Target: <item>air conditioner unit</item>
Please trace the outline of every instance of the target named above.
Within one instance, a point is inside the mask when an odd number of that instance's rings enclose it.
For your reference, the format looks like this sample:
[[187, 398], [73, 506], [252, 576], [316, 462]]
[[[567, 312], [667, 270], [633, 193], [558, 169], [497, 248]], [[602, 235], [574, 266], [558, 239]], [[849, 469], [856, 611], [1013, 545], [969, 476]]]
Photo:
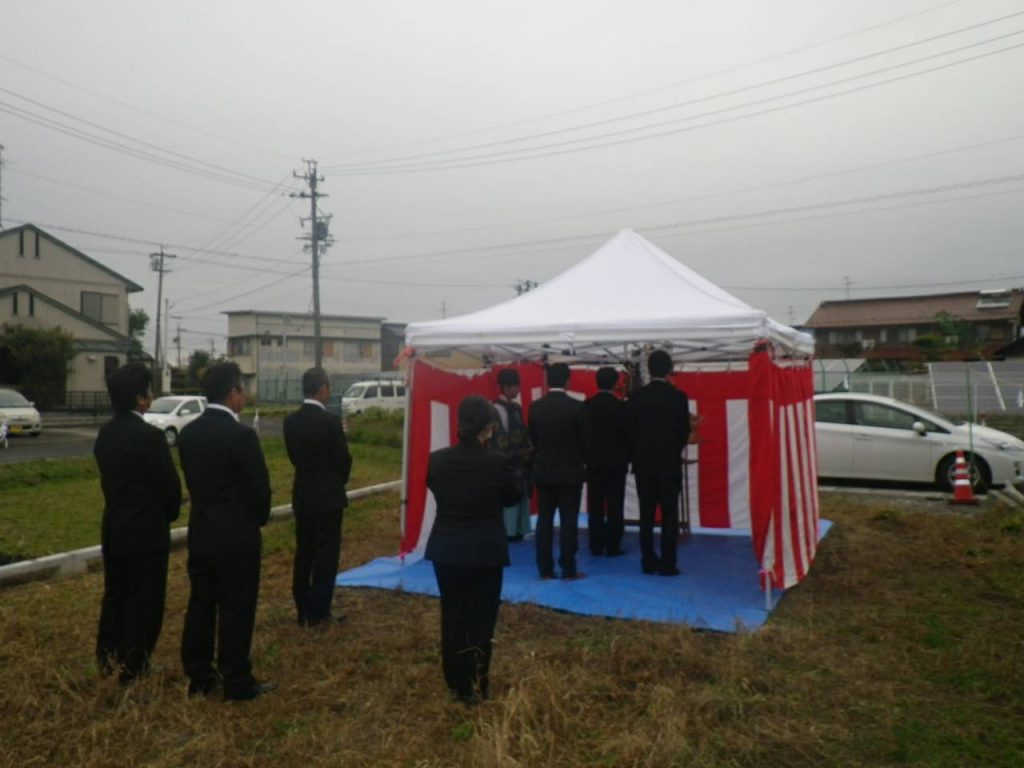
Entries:
[[861, 342], [861, 346], [863, 350], [869, 350], [874, 348], [876, 341], [873, 339], [863, 339]]

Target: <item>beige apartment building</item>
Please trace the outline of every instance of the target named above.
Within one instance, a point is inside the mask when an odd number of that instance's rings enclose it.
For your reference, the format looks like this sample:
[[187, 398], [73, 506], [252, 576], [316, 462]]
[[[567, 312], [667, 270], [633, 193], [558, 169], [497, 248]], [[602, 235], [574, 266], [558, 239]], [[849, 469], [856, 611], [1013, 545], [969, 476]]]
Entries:
[[[23, 225], [0, 231], [0, 325], [47, 329], [58, 327], [73, 335], [76, 353], [64, 386], [70, 402], [76, 394], [100, 393], [105, 397], [107, 376], [133, 354], [132, 339], [128, 336], [129, 294], [142, 291], [142, 287], [32, 224]], [[8, 383], [17, 373], [8, 369], [9, 363], [0, 355], [0, 383]]]
[[[252, 310], [225, 311], [228, 318], [228, 357], [240, 366], [246, 391], [265, 401], [293, 401], [300, 398], [301, 374], [315, 364], [313, 319], [311, 314]], [[323, 367], [331, 376], [337, 390], [344, 381], [362, 377], [379, 375], [382, 370], [382, 326], [384, 318], [340, 315], [321, 315], [321, 337], [323, 341]]]

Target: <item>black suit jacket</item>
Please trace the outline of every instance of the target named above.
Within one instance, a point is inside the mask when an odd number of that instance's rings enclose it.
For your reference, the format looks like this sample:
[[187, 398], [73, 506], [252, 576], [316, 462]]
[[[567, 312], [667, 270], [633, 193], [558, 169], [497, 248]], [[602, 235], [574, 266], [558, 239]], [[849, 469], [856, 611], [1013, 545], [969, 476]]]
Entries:
[[435, 521], [428, 540], [425, 557], [435, 562], [472, 567], [494, 567], [509, 565], [508, 548], [503, 519], [503, 508], [517, 502], [521, 495], [521, 487], [516, 481], [512, 463], [506, 455], [472, 441], [436, 451], [430, 454], [426, 484], [434, 495], [437, 505]]
[[531, 404], [528, 429], [534, 449], [533, 478], [535, 483], [547, 485], [574, 484], [585, 482], [585, 459], [587, 447], [587, 431], [586, 416], [583, 404], [562, 391], [553, 391]]
[[681, 454], [687, 443], [690, 431], [688, 400], [684, 393], [665, 381], [655, 380], [634, 393], [628, 402], [632, 432], [632, 462], [634, 474], [656, 474], [669, 477], [682, 477]]
[[284, 440], [289, 458], [295, 469], [292, 493], [292, 507], [296, 514], [340, 510], [347, 506], [346, 485], [350, 476], [352, 460], [340, 418], [313, 404], [304, 403], [299, 409], [286, 417], [283, 423]]
[[261, 545], [260, 529], [269, 519], [271, 492], [268, 472], [258, 437], [252, 429], [237, 422], [230, 414], [215, 408], [207, 408], [202, 415], [182, 429], [178, 444], [182, 467], [191, 498], [191, 507], [188, 536], [189, 551], [198, 554], [259, 554]]
[[630, 459], [630, 429], [628, 408], [624, 402], [608, 391], [600, 391], [584, 403], [589, 433], [587, 460], [588, 469], [598, 468], [626, 472]]
[[180, 480], [162, 431], [144, 421], [137, 413], [118, 413], [100, 429], [92, 451], [98, 464], [105, 503], [101, 536], [103, 552], [114, 555], [136, 554], [169, 549], [169, 523], [178, 518], [181, 504], [181, 489]]

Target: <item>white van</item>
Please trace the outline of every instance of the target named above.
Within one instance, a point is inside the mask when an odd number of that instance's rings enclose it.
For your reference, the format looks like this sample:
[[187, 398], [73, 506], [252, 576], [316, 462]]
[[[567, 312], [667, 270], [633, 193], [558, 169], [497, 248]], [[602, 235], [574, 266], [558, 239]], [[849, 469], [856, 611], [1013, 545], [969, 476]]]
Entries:
[[377, 380], [358, 381], [350, 385], [343, 393], [341, 399], [341, 406], [343, 414], [347, 415], [360, 413], [372, 407], [376, 407], [388, 410], [404, 409], [406, 402], [406, 389], [404, 381], [398, 380], [381, 379]]

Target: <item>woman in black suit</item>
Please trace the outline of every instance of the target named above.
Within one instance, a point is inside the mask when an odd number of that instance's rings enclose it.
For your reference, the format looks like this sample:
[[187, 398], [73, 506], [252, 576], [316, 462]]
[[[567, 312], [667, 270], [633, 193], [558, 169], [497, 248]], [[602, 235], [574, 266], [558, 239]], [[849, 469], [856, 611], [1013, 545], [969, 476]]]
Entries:
[[427, 543], [425, 557], [433, 563], [440, 593], [442, 661], [444, 677], [453, 697], [468, 705], [489, 697], [489, 668], [492, 638], [499, 608], [503, 568], [509, 564], [508, 549], [503, 520], [503, 508], [517, 502], [520, 492], [512, 469], [504, 455], [487, 447], [496, 419], [493, 407], [485, 398], [473, 395], [463, 399], [458, 408], [458, 444], [431, 453], [426, 483], [437, 501], [436, 518]]

